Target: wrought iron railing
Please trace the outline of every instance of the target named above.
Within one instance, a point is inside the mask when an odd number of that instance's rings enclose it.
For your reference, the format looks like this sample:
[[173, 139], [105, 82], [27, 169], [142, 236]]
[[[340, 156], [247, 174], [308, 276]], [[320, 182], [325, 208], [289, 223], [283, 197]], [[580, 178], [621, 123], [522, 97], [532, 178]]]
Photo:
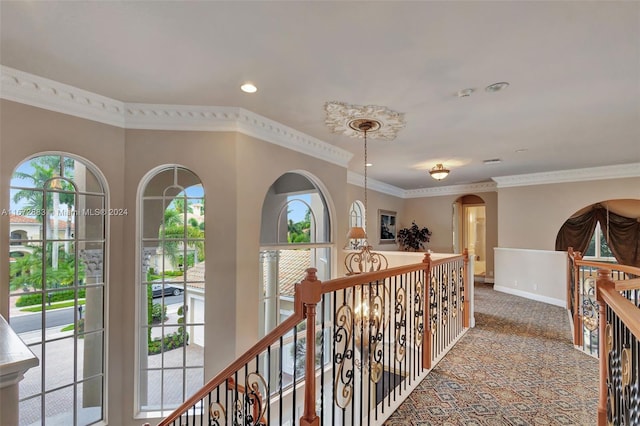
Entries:
[[612, 271], [607, 269], [598, 269], [596, 284], [599, 318], [603, 319], [599, 324], [599, 331], [603, 341], [599, 347], [600, 369], [600, 382], [598, 412], [598, 425], [640, 425], [640, 305], [638, 301], [638, 288], [640, 288], [640, 268], [625, 267], [621, 266], [616, 269], [629, 278], [624, 280], [618, 280], [612, 277]]
[[635, 288], [640, 288], [640, 276], [634, 268], [630, 269], [626, 266], [617, 264], [584, 260], [579, 252], [575, 252], [571, 247], [568, 252], [569, 271], [567, 285], [567, 307], [573, 319], [573, 339], [574, 345], [583, 351], [594, 356], [599, 356], [600, 331], [599, 326], [599, 310], [597, 301], [596, 284], [598, 270], [603, 269], [609, 270], [612, 278], [621, 289], [621, 295], [636, 304], [640, 303], [640, 292]]
[[[295, 288], [295, 310], [293, 314], [196, 393], [158, 425], [360, 425], [381, 424], [400, 404], [469, 326], [469, 303], [468, 254], [433, 261], [427, 253], [422, 263], [358, 274], [321, 283], [315, 276], [315, 268], [308, 269], [306, 278]], [[294, 365], [288, 372], [284, 365], [284, 359], [292, 359]], [[285, 346], [290, 339], [294, 343], [290, 349]]]

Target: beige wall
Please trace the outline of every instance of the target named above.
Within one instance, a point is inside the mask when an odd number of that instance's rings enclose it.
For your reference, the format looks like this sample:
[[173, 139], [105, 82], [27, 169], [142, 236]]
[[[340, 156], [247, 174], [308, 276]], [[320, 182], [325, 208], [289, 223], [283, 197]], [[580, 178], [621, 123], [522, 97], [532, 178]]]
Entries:
[[[137, 190], [142, 178], [151, 170], [161, 165], [178, 164], [190, 169], [202, 179], [206, 198], [207, 268], [206, 337], [206, 375], [211, 376], [240, 352], [256, 341], [258, 334], [258, 258], [261, 209], [267, 189], [283, 172], [301, 171], [325, 192], [333, 226], [332, 238], [339, 249], [345, 246], [350, 202], [357, 199], [364, 201], [364, 189], [347, 183], [347, 169], [239, 133], [127, 130], [3, 100], [0, 105], [0, 209], [9, 209], [8, 187], [13, 169], [29, 156], [50, 151], [74, 154], [96, 165], [106, 178], [109, 191], [109, 208], [127, 208], [128, 216], [109, 217], [108, 272], [108, 416], [111, 425], [140, 425], [142, 421], [133, 421], [135, 348], [135, 314]], [[493, 246], [552, 249], [557, 231], [570, 215], [586, 205], [608, 199], [631, 198], [640, 199], [640, 178], [501, 189], [498, 193], [478, 193], [487, 206], [487, 268], [493, 269]], [[459, 196], [431, 197], [407, 200], [370, 190], [368, 196], [370, 240], [377, 250], [397, 250], [397, 245], [378, 245], [378, 209], [397, 211], [397, 226], [409, 226], [412, 220], [434, 231], [429, 248], [435, 251], [450, 251], [452, 244], [452, 204]], [[6, 263], [0, 263], [0, 314], [7, 316], [9, 303]], [[9, 235], [8, 215], [0, 218], [0, 259], [8, 259]], [[333, 261], [335, 271], [342, 255], [335, 249]]]
[[[332, 240], [336, 242], [336, 247], [342, 247], [345, 242], [344, 234], [340, 231], [348, 226], [345, 186], [347, 172], [345, 168], [322, 161], [301, 153], [293, 151], [238, 133], [235, 140], [237, 152], [236, 168], [237, 178], [237, 210], [236, 214], [237, 226], [236, 268], [237, 302], [235, 306], [235, 315], [238, 333], [236, 347], [239, 354], [258, 340], [258, 313], [259, 281], [258, 258], [260, 243], [260, 230], [263, 201], [270, 187], [285, 172], [298, 172], [304, 174], [322, 190], [327, 202], [332, 225]], [[338, 250], [334, 250], [332, 262], [338, 264]]]
[[[410, 219], [407, 223], [405, 216], [405, 200], [401, 198], [367, 189], [367, 234], [369, 243], [373, 246], [374, 250], [386, 251], [393, 250], [398, 250], [397, 244], [379, 244], [379, 231], [380, 227], [378, 210], [383, 210], [394, 211], [397, 213], [396, 220], [396, 229], [403, 227], [405, 223], [411, 224]], [[338, 213], [348, 219], [349, 208], [352, 202], [359, 199], [364, 205], [364, 188], [353, 184], [347, 184], [347, 202], [343, 210]], [[349, 223], [347, 219], [339, 230], [343, 241], [340, 247], [344, 247], [346, 243], [345, 237], [349, 229]]]
[[[105, 176], [109, 191], [109, 208], [127, 208], [128, 216], [109, 217], [108, 288], [108, 417], [111, 425], [141, 425], [143, 420], [134, 420], [135, 325], [137, 218], [137, 190], [144, 176], [158, 166], [176, 164], [189, 168], [200, 177], [204, 187], [207, 207], [205, 211], [207, 276], [205, 376], [209, 378], [258, 339], [258, 258], [261, 210], [267, 189], [283, 173], [297, 171], [306, 175], [325, 192], [333, 226], [333, 238], [339, 248], [345, 244], [344, 233], [335, 231], [347, 228], [346, 168], [333, 164], [234, 132], [208, 132], [127, 130], [3, 100], [0, 118], [0, 209], [9, 209], [8, 187], [13, 169], [29, 156], [50, 151], [70, 153], [94, 163]], [[8, 259], [9, 235], [8, 215], [0, 218], [0, 258]], [[5, 277], [0, 283], [0, 314], [8, 315], [8, 281]], [[0, 262], [0, 275], [7, 277], [6, 263]], [[334, 251], [333, 264], [338, 265], [338, 251]]]
[[[406, 200], [406, 207], [407, 225], [414, 219], [419, 226], [427, 226], [433, 233], [427, 247], [437, 253], [449, 253], [453, 251], [453, 203], [463, 195], [445, 196], [415, 198]], [[487, 278], [492, 277], [494, 272], [494, 257], [493, 248], [497, 246], [498, 236], [498, 194], [494, 192], [472, 193], [481, 198], [485, 202], [486, 224], [486, 262]]]
[[[9, 208], [9, 182], [14, 169], [28, 157], [45, 152], [57, 152], [72, 153], [85, 159], [97, 166], [107, 179], [109, 194], [109, 207], [114, 208], [128, 207], [124, 204], [125, 175], [124, 130], [110, 126], [8, 101], [2, 100], [0, 107], [0, 210]], [[123, 399], [132, 399], [132, 391], [123, 379], [123, 367], [132, 363], [133, 341], [117, 330], [129, 328], [121, 319], [131, 317], [125, 297], [132, 280], [125, 276], [122, 266], [125, 259], [123, 249], [124, 242], [123, 235], [124, 223], [132, 217], [114, 216], [109, 218], [108, 258], [110, 267], [107, 272], [109, 281], [108, 292], [108, 315], [111, 320], [108, 337], [109, 375], [109, 386], [108, 390], [109, 410], [108, 415], [113, 424], [126, 424], [121, 421]], [[6, 262], [0, 262], [0, 313], [6, 317], [8, 313], [8, 275]], [[0, 216], [0, 259], [8, 259], [9, 216]]]
[[630, 178], [555, 184], [507, 188], [499, 189], [498, 228], [498, 247], [549, 250], [554, 250], [557, 233], [564, 222], [574, 213], [584, 207], [597, 202], [612, 199], [640, 199], [640, 178]]
[[[135, 340], [135, 329], [129, 324], [135, 324], [136, 266], [139, 258], [136, 252], [136, 238], [137, 192], [143, 177], [158, 166], [178, 164], [187, 168], [199, 176], [205, 191], [206, 257], [205, 358], [205, 377], [211, 377], [235, 358], [235, 272], [236, 218], [235, 212], [236, 196], [234, 133], [227, 133], [133, 130], [126, 130], [125, 156], [125, 201], [130, 213], [126, 220], [123, 271], [127, 286], [123, 289], [124, 323], [120, 328], [133, 349]], [[125, 378], [123, 389], [127, 395], [133, 395], [136, 364], [133, 351], [129, 350], [126, 355], [123, 374]], [[125, 414], [134, 413], [134, 398], [124, 398], [122, 402]], [[116, 326], [116, 320], [111, 320], [110, 326]], [[220, 346], [214, 342], [226, 342]]]

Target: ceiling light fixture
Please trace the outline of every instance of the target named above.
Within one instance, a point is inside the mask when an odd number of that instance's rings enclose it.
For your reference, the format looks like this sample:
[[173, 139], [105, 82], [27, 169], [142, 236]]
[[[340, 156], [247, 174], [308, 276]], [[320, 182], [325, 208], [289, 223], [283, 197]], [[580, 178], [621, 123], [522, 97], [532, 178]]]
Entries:
[[490, 85], [485, 88], [485, 91], [491, 93], [500, 91], [508, 87], [510, 83], [506, 82], [498, 82]]
[[253, 84], [248, 82], [243, 84], [240, 87], [243, 92], [248, 93], [253, 93], [257, 92], [257, 87]]
[[449, 169], [444, 168], [443, 164], [439, 163], [429, 171], [429, 174], [435, 179], [439, 181], [443, 180], [444, 179], [449, 175], [450, 171]]

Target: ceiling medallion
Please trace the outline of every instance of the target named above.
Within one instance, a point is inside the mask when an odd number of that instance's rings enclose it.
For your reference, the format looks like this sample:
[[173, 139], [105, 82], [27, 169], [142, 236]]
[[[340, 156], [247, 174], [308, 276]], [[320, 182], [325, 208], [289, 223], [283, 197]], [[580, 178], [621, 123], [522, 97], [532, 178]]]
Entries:
[[404, 113], [395, 112], [383, 106], [367, 105], [368, 106], [353, 105], [335, 101], [325, 103], [326, 118], [325, 123], [331, 130], [334, 133], [344, 134], [356, 138], [363, 138], [363, 132], [359, 127], [364, 121], [372, 123], [372, 128], [367, 130], [368, 136], [372, 139], [393, 140], [396, 138], [398, 131], [405, 127]]

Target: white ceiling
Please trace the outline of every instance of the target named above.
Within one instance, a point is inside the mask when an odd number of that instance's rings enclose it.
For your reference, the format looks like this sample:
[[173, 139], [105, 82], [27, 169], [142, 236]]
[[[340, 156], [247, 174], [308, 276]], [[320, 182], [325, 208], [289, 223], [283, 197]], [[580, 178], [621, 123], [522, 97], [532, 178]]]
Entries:
[[[331, 133], [325, 125], [324, 102], [337, 101], [360, 105], [381, 105], [405, 114], [407, 125], [393, 142], [370, 140], [368, 176], [406, 190], [486, 181], [493, 177], [640, 162], [640, 2], [398, 2], [270, 2], [57, 2], [0, 2], [1, 34], [0, 61], [4, 65], [126, 102], [242, 107], [354, 153], [349, 169], [362, 174], [362, 141]], [[425, 171], [442, 162], [453, 171], [445, 181], [435, 182]], [[497, 93], [485, 93], [484, 86], [501, 81], [510, 82], [509, 88]], [[238, 89], [248, 79], [259, 87], [258, 93], [249, 96]], [[456, 91], [466, 88], [477, 89], [470, 97], [457, 98]], [[483, 159], [502, 158], [501, 164], [483, 165]]]

